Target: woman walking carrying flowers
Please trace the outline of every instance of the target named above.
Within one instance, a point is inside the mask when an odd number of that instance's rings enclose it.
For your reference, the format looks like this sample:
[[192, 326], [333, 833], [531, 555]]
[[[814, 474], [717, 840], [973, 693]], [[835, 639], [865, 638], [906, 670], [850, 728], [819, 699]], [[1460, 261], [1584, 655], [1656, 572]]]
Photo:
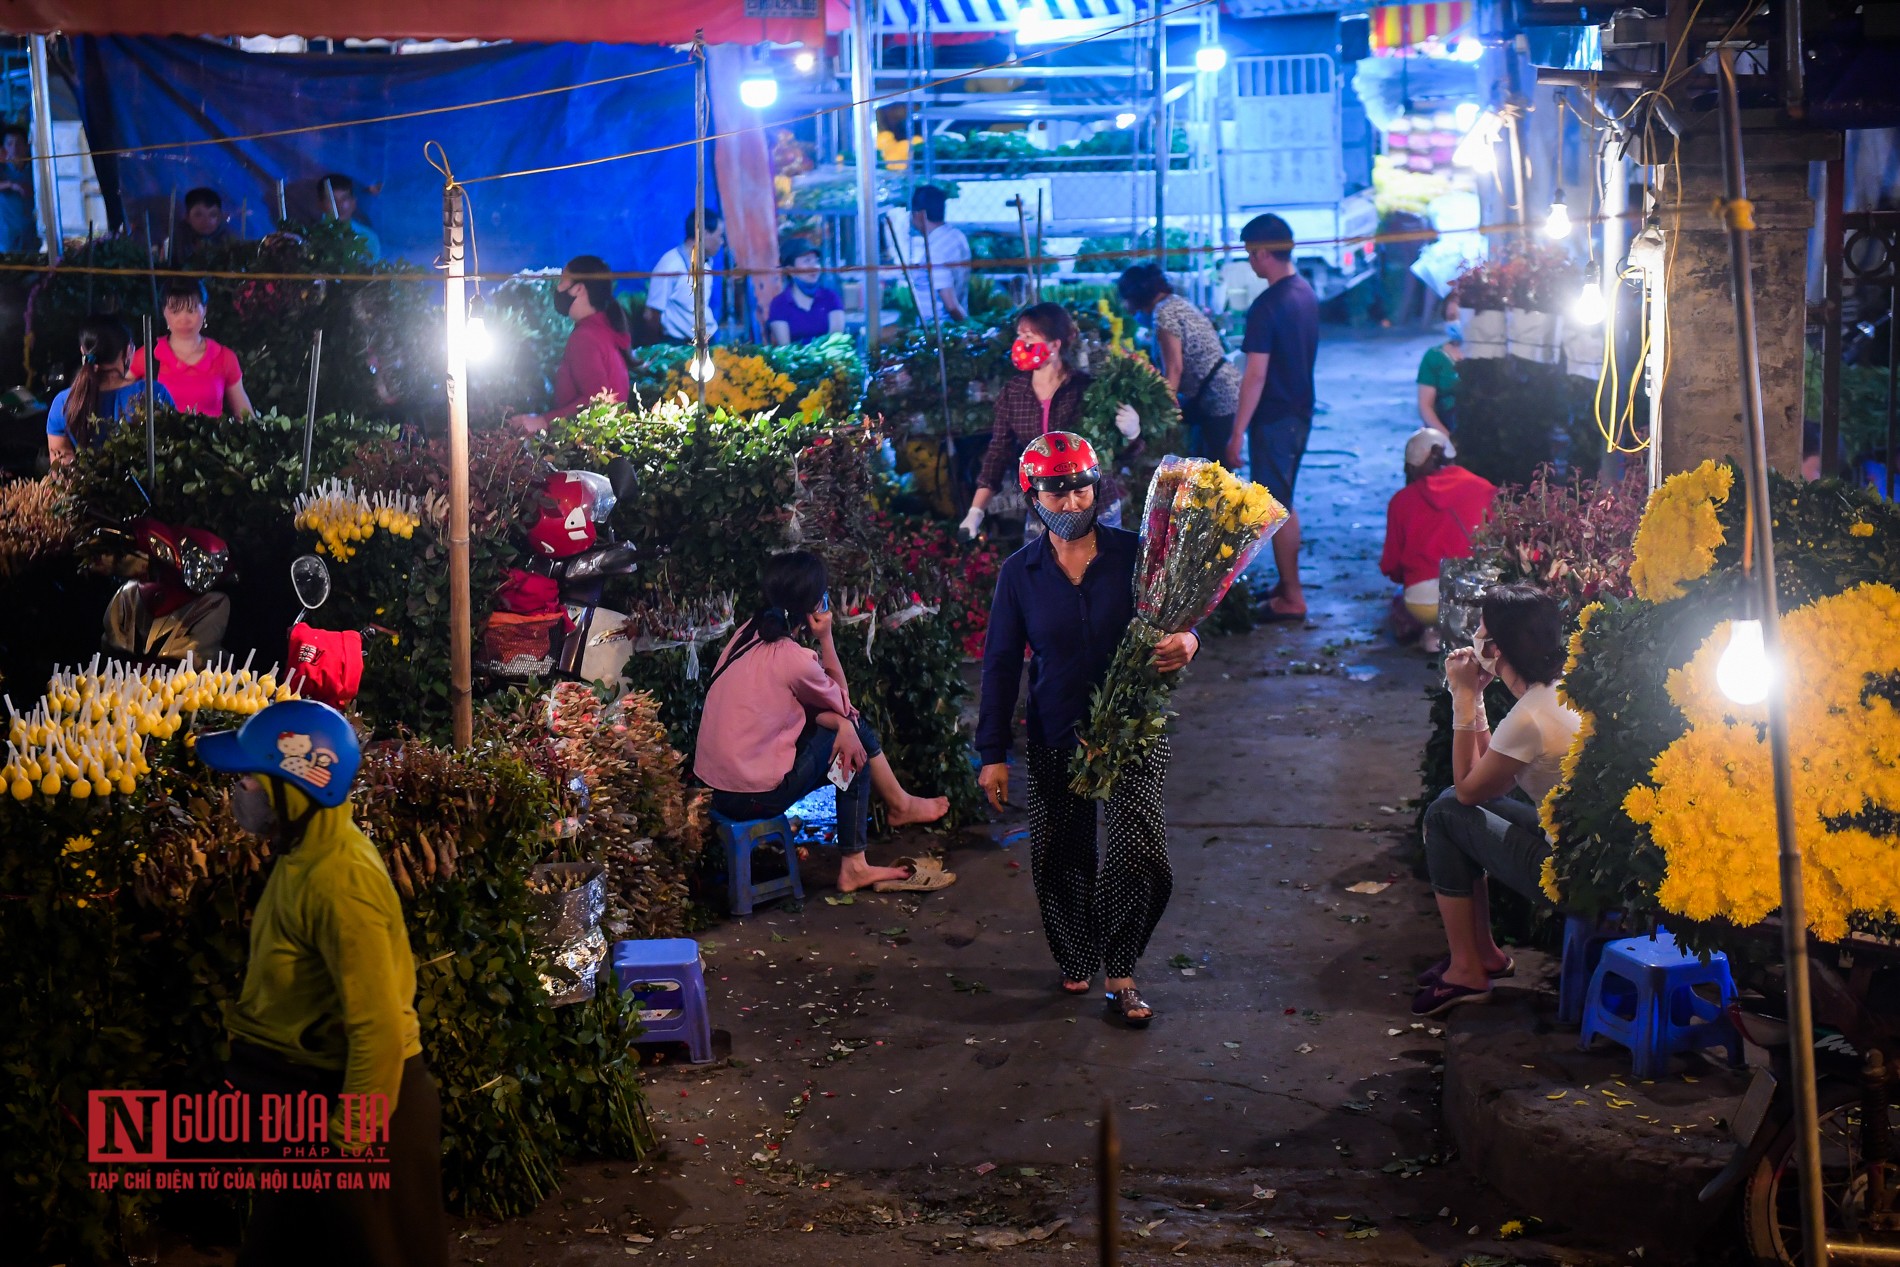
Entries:
[[[978, 781], [999, 811], [1008, 797], [1008, 752], [1025, 646], [1031, 653], [1026, 756], [1032, 875], [1049, 944], [1067, 993], [1086, 994], [1098, 968], [1104, 968], [1110, 1011], [1132, 1029], [1148, 1026], [1154, 1011], [1138, 994], [1132, 972], [1172, 893], [1161, 790], [1169, 757], [1165, 737], [1158, 738], [1138, 761], [1126, 763], [1106, 804], [1107, 848], [1098, 860], [1095, 800], [1071, 791], [1071, 766], [1084, 720], [1135, 615], [1135, 573], [1142, 543], [1136, 534], [1096, 523], [1100, 463], [1087, 440], [1071, 432], [1050, 432], [1033, 440], [1022, 456], [1017, 480], [1048, 532], [1011, 556], [1001, 570], [987, 630], [977, 740], [982, 766]], [[1193, 632], [1172, 632], [1153, 641], [1149, 661], [1157, 674], [1172, 674], [1193, 659], [1200, 642]]]

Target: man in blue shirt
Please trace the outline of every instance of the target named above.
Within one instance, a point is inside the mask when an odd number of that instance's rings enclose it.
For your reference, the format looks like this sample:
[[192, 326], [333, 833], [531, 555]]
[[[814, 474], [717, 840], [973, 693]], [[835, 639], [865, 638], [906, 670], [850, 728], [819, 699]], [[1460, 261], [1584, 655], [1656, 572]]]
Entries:
[[18, 125], [9, 125], [0, 129], [0, 253], [26, 253], [39, 250], [39, 239], [37, 231], [29, 140], [26, 130]]
[[[1241, 233], [1249, 263], [1256, 275], [1271, 283], [1249, 308], [1242, 347], [1245, 359], [1236, 418], [1243, 421], [1249, 449], [1251, 479], [1267, 487], [1290, 512], [1287, 522], [1271, 540], [1279, 580], [1262, 615], [1269, 620], [1303, 620], [1307, 606], [1299, 576], [1300, 521], [1293, 500], [1295, 480], [1307, 445], [1315, 402], [1314, 373], [1318, 335], [1318, 300], [1293, 263], [1293, 235], [1289, 225], [1278, 215], [1262, 214], [1250, 220]], [[1235, 426], [1224, 460], [1230, 470], [1239, 470], [1242, 426]]]

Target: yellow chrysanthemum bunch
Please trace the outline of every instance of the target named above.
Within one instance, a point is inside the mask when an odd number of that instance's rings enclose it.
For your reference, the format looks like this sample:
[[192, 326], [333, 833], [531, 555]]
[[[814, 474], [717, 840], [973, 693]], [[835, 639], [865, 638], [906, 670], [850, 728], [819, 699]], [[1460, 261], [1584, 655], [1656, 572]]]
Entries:
[[[796, 383], [759, 356], [742, 356], [720, 346], [711, 350], [715, 368], [714, 376], [705, 386], [705, 401], [708, 406], [734, 413], [754, 413], [785, 406], [797, 391]], [[687, 375], [684, 363], [669, 374], [664, 391], [668, 397], [683, 393], [688, 399], [697, 400], [698, 385]]]
[[255, 713], [274, 700], [294, 697], [288, 687], [279, 685], [273, 675], [225, 665], [201, 669], [140, 667], [96, 658], [88, 669], [55, 675], [40, 702], [26, 714], [17, 713], [8, 698], [7, 749], [0, 780], [14, 799], [25, 801], [37, 792], [54, 797], [64, 789], [76, 799], [134, 792], [138, 778], [149, 771], [143, 746], [146, 735], [166, 739], [177, 733], [185, 713], [207, 709], [243, 715]]
[[1188, 489], [1189, 504], [1195, 508], [1215, 510], [1219, 516], [1219, 528], [1228, 533], [1277, 523], [1287, 517], [1287, 512], [1266, 487], [1241, 479], [1215, 462], [1204, 462], [1192, 475]]
[[1115, 352], [1122, 352], [1129, 346], [1129, 342], [1125, 337], [1125, 320], [1115, 312], [1108, 299], [1104, 297], [1098, 299], [1096, 307], [1097, 313], [1103, 318], [1110, 335], [1110, 349]]
[[295, 527], [319, 534], [317, 552], [344, 561], [356, 554], [356, 544], [368, 540], [379, 527], [402, 539], [409, 539], [420, 522], [420, 506], [416, 498], [401, 493], [369, 493], [358, 490], [352, 481], [332, 479], [299, 497], [294, 504]]
[[[1793, 753], [1796, 829], [1803, 853], [1809, 927], [1823, 939], [1843, 936], [1850, 913], [1900, 914], [1900, 840], [1839, 823], [1871, 809], [1900, 810], [1900, 714], [1892, 701], [1867, 689], [1871, 680], [1900, 672], [1900, 591], [1883, 584], [1866, 584], [1791, 612], [1782, 623]], [[1695, 919], [1724, 918], [1743, 925], [1759, 921], [1780, 903], [1770, 760], [1760, 726], [1764, 707], [1735, 705], [1720, 693], [1713, 673], [1730, 634], [1726, 622], [1709, 637], [1687, 665], [1669, 674], [1668, 694], [1690, 723], [1687, 733], [1663, 751], [1651, 768], [1651, 784], [1634, 787], [1623, 801], [1630, 818], [1647, 825], [1668, 862], [1657, 897], [1663, 907]]]
[[796, 412], [800, 417], [810, 420], [822, 418], [836, 418], [838, 410], [838, 380], [834, 377], [826, 377], [797, 403]]
[[1651, 495], [1633, 543], [1634, 560], [1629, 573], [1635, 595], [1643, 600], [1659, 604], [1681, 596], [1686, 582], [1705, 576], [1713, 565], [1715, 550], [1726, 538], [1716, 514], [1716, 506], [1727, 501], [1734, 479], [1730, 467], [1706, 460], [1694, 469], [1670, 477]]

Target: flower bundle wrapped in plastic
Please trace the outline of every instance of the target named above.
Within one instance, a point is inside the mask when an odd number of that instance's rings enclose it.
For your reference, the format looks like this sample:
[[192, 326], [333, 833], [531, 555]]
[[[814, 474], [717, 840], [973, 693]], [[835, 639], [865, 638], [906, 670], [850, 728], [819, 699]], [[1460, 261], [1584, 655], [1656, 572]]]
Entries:
[[1096, 799], [1108, 799], [1122, 770], [1143, 761], [1165, 730], [1169, 699], [1179, 673], [1162, 674], [1151, 663], [1155, 647], [1165, 636], [1186, 631], [1213, 611], [1239, 574], [1289, 515], [1265, 487], [1237, 478], [1213, 461], [1169, 456], [1153, 475], [1141, 530], [1141, 548], [1134, 579], [1135, 614], [1096, 693], [1072, 765], [1072, 791]]

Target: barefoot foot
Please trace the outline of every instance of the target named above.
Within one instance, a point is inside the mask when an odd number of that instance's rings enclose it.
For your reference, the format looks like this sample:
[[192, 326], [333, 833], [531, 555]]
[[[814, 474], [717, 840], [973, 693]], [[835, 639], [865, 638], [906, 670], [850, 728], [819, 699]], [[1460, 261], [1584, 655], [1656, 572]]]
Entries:
[[879, 867], [868, 864], [861, 853], [847, 855], [840, 868], [838, 888], [841, 893], [848, 893], [887, 881], [901, 881], [907, 879], [911, 873], [907, 867]]
[[893, 828], [906, 825], [933, 822], [944, 817], [948, 809], [947, 797], [924, 797], [910, 796], [903, 803], [887, 803], [887, 817], [889, 825]]

